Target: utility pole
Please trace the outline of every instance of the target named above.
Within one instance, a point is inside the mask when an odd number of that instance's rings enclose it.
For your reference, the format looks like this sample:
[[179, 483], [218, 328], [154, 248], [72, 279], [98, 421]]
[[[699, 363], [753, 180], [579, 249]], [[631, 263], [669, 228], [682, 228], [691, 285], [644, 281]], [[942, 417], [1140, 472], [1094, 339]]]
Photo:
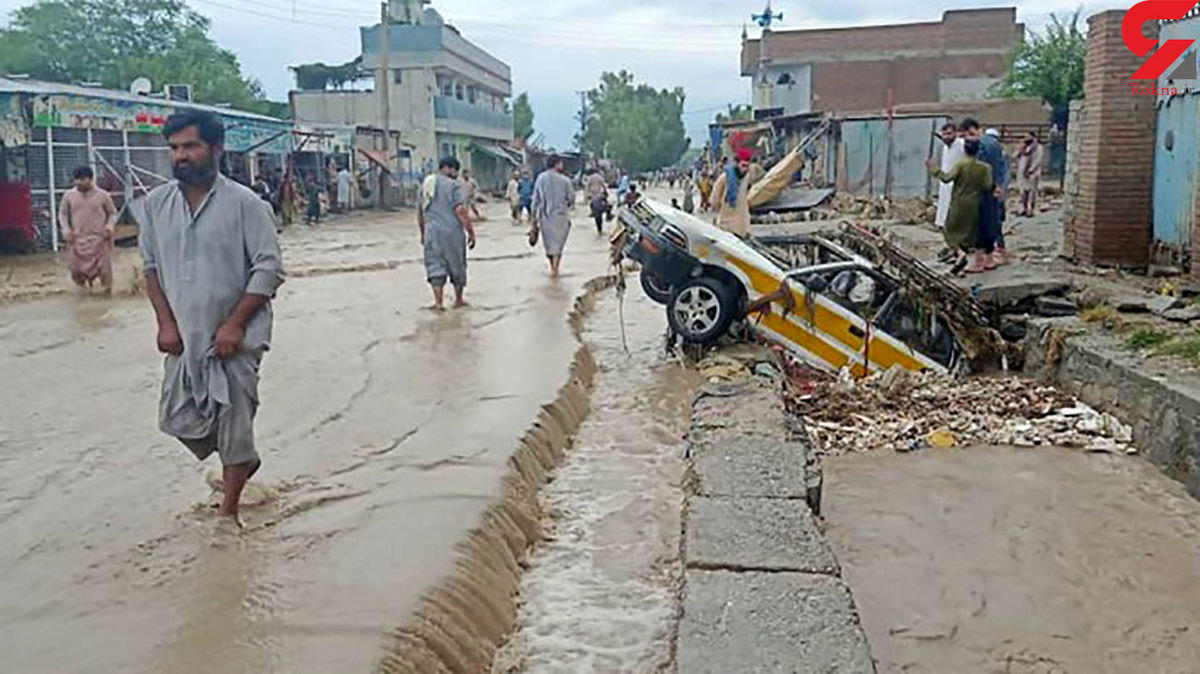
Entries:
[[587, 98], [588, 91], [578, 91], [581, 106], [579, 115], [580, 123], [580, 127], [578, 144], [581, 160], [581, 164], [586, 164], [585, 147], [588, 115]]
[[381, 5], [381, 37], [380, 42], [381, 74], [378, 85], [381, 101], [381, 125], [383, 132], [383, 154], [389, 170], [385, 170], [381, 168], [379, 186], [379, 206], [384, 209], [388, 208], [389, 203], [388, 194], [389, 172], [391, 163], [390, 122], [390, 85], [391, 81], [390, 56], [390, 27], [391, 23], [390, 0], [385, 0]]

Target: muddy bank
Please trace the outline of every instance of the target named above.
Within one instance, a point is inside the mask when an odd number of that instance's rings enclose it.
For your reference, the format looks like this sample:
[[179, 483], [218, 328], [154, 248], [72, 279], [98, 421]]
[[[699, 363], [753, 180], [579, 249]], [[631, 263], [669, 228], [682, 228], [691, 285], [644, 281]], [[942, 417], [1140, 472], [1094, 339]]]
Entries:
[[593, 409], [540, 499], [547, 514], [548, 539], [536, 548], [522, 583], [518, 629], [497, 659], [493, 672], [663, 671], [671, 664], [677, 598], [682, 572], [679, 560], [683, 470], [683, 438], [689, 425], [692, 398], [698, 383], [698, 374], [665, 351], [663, 308], [631, 289], [624, 304], [626, 341], [622, 337], [615, 294], [604, 292], [583, 336], [600, 366], [591, 400]]
[[1150, 465], [1134, 458], [1050, 448], [1023, 449], [986, 447], [961, 450], [933, 450], [911, 455], [876, 453], [837, 457], [824, 461], [827, 532], [853, 593], [881, 672], [1005, 672], [1039, 674], [1057, 672], [1192, 672], [1200, 658], [1200, 546], [1200, 505]]

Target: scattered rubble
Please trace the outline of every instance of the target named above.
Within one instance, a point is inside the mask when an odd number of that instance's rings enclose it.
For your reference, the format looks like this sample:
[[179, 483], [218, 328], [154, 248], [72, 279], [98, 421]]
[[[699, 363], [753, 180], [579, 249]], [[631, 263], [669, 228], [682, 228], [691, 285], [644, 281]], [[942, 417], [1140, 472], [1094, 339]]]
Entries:
[[892, 220], [905, 224], [932, 224], [936, 218], [936, 203], [922, 198], [916, 198], [892, 200], [882, 196], [855, 196], [838, 192], [832, 199], [832, 206], [839, 214], [852, 215], [871, 220]]
[[1169, 321], [1186, 323], [1196, 321], [1200, 321], [1200, 304], [1193, 304], [1183, 308], [1167, 310], [1163, 313], [1163, 317]]
[[1137, 453], [1132, 444], [1132, 429], [1110, 415], [1103, 414], [1044, 384], [1015, 377], [980, 377], [957, 380], [933, 373], [914, 373], [897, 368], [855, 382], [846, 371], [837, 379], [798, 364], [790, 368], [784, 399], [789, 410], [804, 419], [815, 448], [825, 455], [882, 450], [904, 452], [930, 448], [974, 445], [1049, 446], [1075, 447], [1092, 451]]

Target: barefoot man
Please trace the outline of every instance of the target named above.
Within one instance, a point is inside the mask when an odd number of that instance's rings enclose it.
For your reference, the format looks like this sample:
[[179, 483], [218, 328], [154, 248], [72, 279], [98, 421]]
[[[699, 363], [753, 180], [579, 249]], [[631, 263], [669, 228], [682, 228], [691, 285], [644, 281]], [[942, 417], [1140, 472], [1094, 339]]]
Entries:
[[456, 300], [454, 307], [459, 308], [466, 306], [463, 296], [467, 280], [467, 250], [475, 247], [476, 235], [468, 210], [463, 184], [458, 178], [459, 161], [451, 156], [439, 161], [438, 173], [428, 176], [422, 183], [418, 219], [427, 278], [434, 296], [433, 311], [444, 311], [444, 290], [447, 279], [454, 287]]
[[158, 418], [161, 430], [179, 439], [200, 461], [217, 452], [223, 466], [224, 497], [219, 512], [239, 525], [238, 506], [245, 483], [262, 465], [255, 447], [253, 424], [258, 405], [258, 375], [261, 359], [270, 346], [272, 326], [271, 299], [283, 281], [282, 260], [270, 207], [249, 189], [219, 174], [218, 167], [223, 150], [224, 128], [215, 114], [189, 110], [169, 117], [162, 130], [170, 148], [175, 180], [152, 190], [138, 207], [139, 247], [144, 264], [147, 292], [158, 321], [157, 348], [167, 356]]
[[94, 172], [89, 166], [80, 166], [74, 170], [74, 188], [64, 193], [58, 212], [59, 223], [63, 239], [67, 246], [68, 267], [73, 281], [79, 287], [90, 287], [98, 277], [105, 292], [111, 294], [113, 281], [111, 254], [116, 221], [118, 213], [109, 194], [94, 185]]
[[539, 175], [535, 184], [533, 202], [533, 221], [532, 228], [539, 229], [550, 268], [551, 276], [557, 278], [560, 274], [560, 268], [563, 252], [571, 227], [569, 214], [574, 204], [574, 192], [571, 180], [564, 175], [564, 160], [560, 157], [551, 157], [547, 170]]

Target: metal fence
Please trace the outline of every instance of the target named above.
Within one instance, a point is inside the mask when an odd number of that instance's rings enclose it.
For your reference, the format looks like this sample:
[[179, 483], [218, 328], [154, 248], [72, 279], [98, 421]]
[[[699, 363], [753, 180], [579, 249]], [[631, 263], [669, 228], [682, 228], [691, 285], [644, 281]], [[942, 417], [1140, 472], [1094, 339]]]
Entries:
[[59, 205], [63, 196], [73, 185], [73, 172], [79, 166], [90, 166], [95, 174], [97, 185], [110, 192], [123, 217], [128, 202], [167, 180], [171, 172], [170, 154], [157, 133], [63, 128], [35, 127], [25, 155], [28, 181], [31, 187], [38, 247], [58, 250], [59, 234], [55, 224]]

